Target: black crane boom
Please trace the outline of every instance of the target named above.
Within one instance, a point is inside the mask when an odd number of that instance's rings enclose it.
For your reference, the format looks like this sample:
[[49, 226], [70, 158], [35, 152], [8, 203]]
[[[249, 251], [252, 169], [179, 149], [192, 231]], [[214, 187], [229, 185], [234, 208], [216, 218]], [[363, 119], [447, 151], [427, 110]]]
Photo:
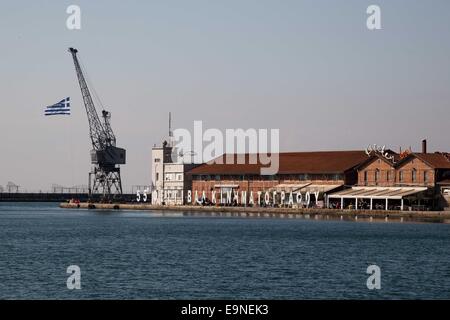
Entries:
[[69, 52], [71, 52], [73, 59], [77, 76], [81, 90], [82, 95], [86, 111], [89, 123], [90, 135], [94, 149], [97, 150], [101, 150], [106, 147], [104, 144], [106, 140], [106, 136], [104, 128], [103, 128], [96, 110], [88, 87], [81, 68], [77, 55], [78, 50], [73, 48], [69, 48]]
[[[78, 50], [74, 48], [68, 48], [72, 56], [86, 111], [89, 124], [90, 136], [93, 148], [91, 152], [91, 161], [95, 167], [89, 174], [89, 190], [91, 194], [102, 191], [105, 198], [109, 199], [117, 194], [122, 195], [122, 187], [119, 164], [125, 164], [126, 154], [125, 149], [116, 147], [116, 138], [110, 124], [111, 113], [102, 109], [103, 123], [101, 122], [92, 98], [77, 56]], [[93, 183], [91, 188], [91, 179], [93, 176]]]

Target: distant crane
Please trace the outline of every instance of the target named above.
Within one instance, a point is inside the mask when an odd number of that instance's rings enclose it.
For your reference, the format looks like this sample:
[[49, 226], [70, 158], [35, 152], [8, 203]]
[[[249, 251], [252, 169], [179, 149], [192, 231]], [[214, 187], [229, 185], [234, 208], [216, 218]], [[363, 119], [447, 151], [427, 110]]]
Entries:
[[102, 109], [102, 114], [103, 122], [101, 122], [97, 112], [83, 73], [77, 56], [78, 50], [74, 48], [69, 48], [69, 51], [72, 55], [88, 119], [90, 132], [90, 136], [92, 143], [91, 158], [91, 162], [94, 166], [89, 175], [89, 195], [97, 193], [103, 194], [104, 200], [109, 200], [116, 199], [122, 195], [122, 185], [120, 171], [120, 165], [126, 163], [126, 150], [121, 148], [116, 147], [116, 138], [111, 127], [110, 121], [111, 115], [108, 111]]

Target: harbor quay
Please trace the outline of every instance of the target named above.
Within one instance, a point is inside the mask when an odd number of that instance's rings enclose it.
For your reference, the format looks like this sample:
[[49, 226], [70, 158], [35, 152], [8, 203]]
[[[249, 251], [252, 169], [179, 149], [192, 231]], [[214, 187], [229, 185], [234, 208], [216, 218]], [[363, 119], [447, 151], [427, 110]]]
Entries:
[[441, 223], [450, 223], [450, 211], [413, 211], [409, 212], [403, 211], [368, 210], [356, 209], [351, 210], [347, 209], [288, 208], [270, 207], [241, 207], [185, 205], [182, 206], [142, 204], [133, 203], [123, 204], [87, 203], [88, 202], [76, 203], [65, 202], [60, 204], [60, 208], [71, 209], [112, 210], [141, 210], [156, 213], [160, 213], [165, 216], [180, 216], [178, 215], [197, 217], [231, 217], [254, 218], [275, 218], [296, 219], [319, 220], [333, 220], [369, 222], [418, 222]]

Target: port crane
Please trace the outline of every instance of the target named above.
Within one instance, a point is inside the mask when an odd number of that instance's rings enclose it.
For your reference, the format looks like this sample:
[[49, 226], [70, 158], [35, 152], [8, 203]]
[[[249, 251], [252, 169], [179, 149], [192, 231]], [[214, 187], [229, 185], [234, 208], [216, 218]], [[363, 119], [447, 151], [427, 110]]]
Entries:
[[119, 166], [126, 163], [126, 149], [116, 147], [116, 138], [113, 132], [110, 121], [111, 117], [111, 113], [105, 110], [101, 112], [102, 121], [101, 121], [96, 109], [77, 56], [78, 50], [74, 48], [69, 48], [74, 64], [86, 111], [89, 124], [90, 136], [92, 144], [91, 157], [91, 164], [94, 166], [89, 174], [89, 197], [93, 194], [102, 194], [103, 200], [108, 201], [120, 198], [122, 194], [122, 184]]

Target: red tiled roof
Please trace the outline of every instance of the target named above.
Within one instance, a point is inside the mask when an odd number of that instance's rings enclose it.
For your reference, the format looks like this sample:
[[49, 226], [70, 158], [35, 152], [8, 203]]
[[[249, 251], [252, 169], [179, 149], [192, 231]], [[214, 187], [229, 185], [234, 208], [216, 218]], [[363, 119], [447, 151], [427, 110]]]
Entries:
[[394, 163], [390, 160], [378, 153], [373, 154], [366, 158], [368, 159], [364, 161], [359, 164], [356, 169], [359, 170], [363, 169], [374, 161], [380, 159], [388, 164], [394, 168], [396, 161], [397, 163], [400, 159], [400, 155], [389, 149], [385, 151], [390, 155], [388, 156], [393, 156], [394, 158]]
[[436, 169], [450, 169], [450, 154], [438, 153], [415, 153], [416, 156], [431, 166]]
[[[279, 174], [298, 174], [302, 173], [315, 174], [338, 173], [343, 173], [368, 159], [364, 151], [320, 151], [318, 152], [295, 152], [279, 153]], [[206, 164], [203, 164], [189, 171], [190, 174], [198, 175], [199, 174], [260, 174], [261, 167], [270, 167], [261, 165], [261, 163], [253, 164], [249, 164], [249, 155], [245, 154], [245, 164], [237, 164], [236, 155], [233, 155], [234, 159], [233, 164], [226, 164], [226, 156], [222, 156]], [[224, 164], [212, 163], [218, 159], [222, 159]]]

